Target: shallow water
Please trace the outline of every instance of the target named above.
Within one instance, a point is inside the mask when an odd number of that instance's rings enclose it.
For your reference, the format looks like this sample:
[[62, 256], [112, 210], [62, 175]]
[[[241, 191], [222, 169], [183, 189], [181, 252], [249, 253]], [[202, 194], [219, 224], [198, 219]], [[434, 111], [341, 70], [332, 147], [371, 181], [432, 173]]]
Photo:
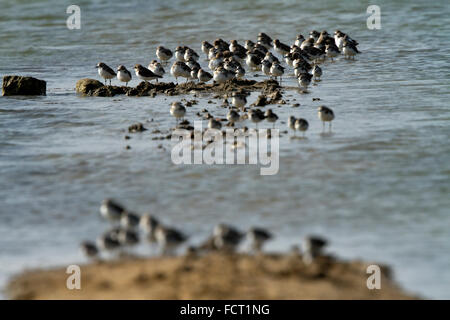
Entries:
[[[151, 211], [167, 222], [181, 225], [196, 243], [219, 221], [232, 222], [245, 228], [256, 224], [270, 228], [277, 236], [267, 249], [286, 251], [308, 233], [322, 234], [331, 240], [329, 251], [342, 257], [378, 261], [393, 266], [395, 277], [404, 288], [428, 298], [450, 298], [450, 214], [450, 171], [449, 120], [450, 66], [448, 17], [450, 9], [446, 1], [423, 2], [380, 1], [382, 30], [367, 30], [366, 2], [320, 1], [299, 4], [295, 1], [209, 1], [207, 6], [201, 1], [80, 1], [82, 30], [68, 30], [65, 26], [67, 1], [20, 1], [4, 0], [0, 17], [0, 76], [11, 74], [30, 75], [47, 80], [48, 96], [0, 98], [0, 286], [10, 275], [27, 268], [84, 261], [76, 248], [82, 239], [94, 239], [105, 227], [98, 215], [99, 202], [106, 197], [115, 197], [136, 212]], [[276, 176], [259, 176], [259, 166], [174, 166], [170, 159], [170, 141], [151, 141], [153, 128], [167, 131], [174, 122], [168, 111], [168, 104], [182, 97], [148, 97], [80, 98], [74, 92], [75, 81], [84, 77], [98, 78], [94, 65], [101, 60], [112, 66], [123, 64], [130, 69], [136, 63], [146, 64], [155, 57], [155, 47], [160, 44], [173, 48], [180, 44], [191, 46], [199, 52], [201, 40], [227, 39], [254, 40], [261, 30], [290, 44], [298, 33], [306, 34], [313, 29], [333, 31], [338, 28], [358, 39], [362, 53], [355, 61], [338, 60], [323, 66], [323, 80], [306, 95], [291, 90], [284, 95], [292, 102], [281, 108], [270, 106], [280, 117], [278, 127], [285, 131], [284, 122], [290, 114], [310, 120], [310, 127], [305, 140], [291, 139], [285, 134], [280, 140], [280, 170]], [[336, 111], [332, 136], [324, 136], [315, 110], [322, 102]], [[195, 112], [207, 107], [214, 115], [223, 116], [226, 110], [207, 103], [208, 97], [203, 97], [198, 105], [188, 109], [188, 120], [196, 120]], [[138, 120], [151, 129], [124, 141], [126, 127]], [[285, 84], [295, 86], [294, 77], [287, 76]], [[298, 109], [289, 105], [296, 102], [302, 104]], [[321, 102], [313, 102], [312, 97], [320, 97]]]

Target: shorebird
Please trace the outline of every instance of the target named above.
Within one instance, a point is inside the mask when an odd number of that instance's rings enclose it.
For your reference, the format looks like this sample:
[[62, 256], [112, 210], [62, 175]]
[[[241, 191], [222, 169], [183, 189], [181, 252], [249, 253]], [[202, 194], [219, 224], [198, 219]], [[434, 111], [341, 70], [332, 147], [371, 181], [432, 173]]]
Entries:
[[329, 130], [331, 130], [331, 123], [334, 118], [335, 118], [334, 113], [331, 109], [325, 106], [320, 106], [318, 109], [318, 114], [319, 118], [323, 123], [323, 130], [325, 127], [325, 122], [329, 122]]
[[313, 47], [314, 43], [315, 42], [313, 38], [309, 38], [307, 39], [306, 39], [301, 43], [300, 48], [301, 50], [305, 50], [305, 48]]
[[294, 41], [295, 46], [299, 47], [299, 49], [301, 45], [305, 39], [303, 35], [302, 34], [298, 34], [300, 35], [297, 35], [295, 42]]
[[[162, 65], [162, 64], [155, 60], [152, 60], [148, 66], [148, 69], [153, 72], [153, 73], [162, 77], [165, 73], [165, 71]], [[159, 80], [157, 79], [156, 79], [157, 81]]]
[[111, 252], [119, 248], [120, 244], [118, 240], [114, 237], [108, 233], [106, 233], [102, 235], [97, 239], [97, 246], [101, 249], [106, 251]]
[[260, 59], [264, 59], [265, 54], [267, 54], [267, 53], [272, 46], [271, 44], [267, 49], [267, 47], [259, 43], [257, 43], [252, 51], [253, 53], [258, 54], [258, 55]]
[[308, 74], [308, 70], [304, 67], [306, 66], [301, 65], [297, 65], [294, 69], [294, 73], [295, 77], [299, 78], [302, 74]]
[[320, 80], [320, 78], [322, 74], [322, 69], [316, 64], [315, 64], [312, 71], [312, 76], [313, 74], [315, 81]]
[[346, 58], [354, 58], [356, 54], [360, 53], [355, 45], [348, 41], [344, 40], [343, 46], [343, 50], [342, 50], [345, 57]]
[[321, 49], [317, 48], [313, 46], [309, 46], [311, 47], [306, 47], [303, 49], [309, 57], [310, 60], [313, 61], [317, 61], [321, 59], [325, 56], [325, 51]]
[[227, 42], [220, 38], [219, 38], [215, 40], [214, 39], [213, 46], [217, 48], [221, 51], [225, 51], [229, 50], [229, 44]]
[[237, 61], [231, 58], [226, 58], [225, 60], [224, 58], [224, 63], [223, 65], [224, 69], [225, 69], [234, 73], [236, 72], [236, 70], [240, 65], [241, 64]]
[[268, 122], [273, 123], [273, 128], [275, 127], [275, 123], [278, 119], [278, 116], [274, 113], [273, 113], [272, 109], [268, 109], [265, 113], [264, 115]]
[[138, 233], [132, 230], [127, 229], [123, 229], [121, 230], [120, 230], [117, 236], [117, 239], [120, 245], [123, 247], [129, 246], [133, 246], [139, 243], [139, 237]]
[[234, 107], [243, 110], [243, 109], [247, 102], [246, 95], [244, 94], [238, 93], [234, 92], [236, 93], [233, 93], [231, 101]]
[[176, 118], [176, 122], [178, 123], [178, 121], [180, 118], [184, 118], [186, 112], [186, 108], [183, 106], [181, 102], [174, 102], [171, 104], [170, 113], [171, 115]]
[[193, 49], [189, 48], [188, 47], [185, 51], [184, 58], [185, 61], [192, 59], [198, 62], [199, 56]]
[[97, 257], [99, 253], [99, 251], [95, 243], [93, 243], [89, 241], [83, 241], [80, 246], [80, 249], [83, 254], [87, 257], [92, 259]]
[[297, 130], [303, 132], [303, 137], [305, 136], [305, 132], [308, 130], [309, 124], [305, 119], [299, 118], [300, 119], [296, 119], [294, 124], [294, 128], [297, 132]]
[[209, 51], [212, 47], [213, 49], [213, 45], [211, 45], [208, 41], [204, 41], [202, 42], [202, 46], [201, 48], [203, 53], [208, 57]]
[[290, 53], [290, 48], [289, 46], [285, 44], [280, 42], [279, 39], [275, 39], [273, 42], [273, 47], [275, 50], [276, 51], [283, 56], [284, 56], [289, 53]]
[[139, 224], [140, 219], [139, 215], [132, 213], [127, 212], [123, 212], [121, 216], [120, 223], [120, 225], [124, 228], [128, 229], [132, 229], [138, 226]]
[[170, 72], [175, 78], [178, 85], [178, 77], [181, 77], [186, 78], [186, 83], [191, 76], [191, 70], [184, 62], [180, 61], [176, 61], [172, 66]]
[[288, 128], [293, 130], [294, 132], [294, 136], [296, 133], [295, 129], [296, 130], [295, 126], [296, 118], [294, 116], [290, 115], [288, 118], [288, 123], [287, 121]]
[[267, 34], [263, 33], [259, 33], [258, 35], [258, 39], [257, 44], [259, 44], [263, 46], [267, 49], [270, 49], [272, 46], [272, 40]]
[[311, 264], [314, 260], [316, 258], [322, 254], [323, 247], [324, 248], [327, 244], [327, 240], [324, 239], [316, 236], [307, 236], [302, 243], [303, 258], [303, 262], [306, 264]]
[[185, 60], [187, 61], [185, 62], [188, 67], [192, 70], [193, 69], [197, 69], [197, 70], [201, 68], [200, 64], [195, 60], [193, 58], [189, 58]]
[[233, 124], [239, 121], [240, 120], [240, 116], [238, 112], [234, 110], [230, 110], [227, 114], [227, 120], [231, 123]]
[[259, 70], [261, 66], [261, 60], [256, 54], [252, 53], [248, 53], [245, 61], [249, 68], [253, 70]]
[[284, 73], [284, 67], [283, 67], [278, 63], [274, 62], [271, 67], [270, 70], [270, 74], [275, 77], [276, 80], [278, 76], [279, 78], [280, 76], [280, 85], [281, 87], [282, 80], [282, 76]]
[[195, 67], [191, 69], [191, 74], [190, 79], [196, 81], [194, 80], [198, 80], [198, 71], [201, 69], [197, 67]]
[[261, 68], [264, 74], [270, 78], [272, 77], [270, 70], [272, 66], [272, 63], [267, 60], [263, 60], [261, 63]]
[[229, 225], [223, 224], [219, 224], [214, 227], [213, 234], [213, 240], [216, 248], [224, 250], [234, 251], [239, 244], [242, 240], [244, 236], [240, 231]]
[[198, 71], [197, 75], [197, 79], [202, 83], [205, 83], [211, 80], [213, 77], [210, 73], [200, 68]]
[[254, 42], [250, 40], [246, 40], [244, 46], [246, 50], [251, 50], [255, 47], [255, 43]]
[[210, 60], [216, 57], [218, 53], [222, 53], [224, 52], [219, 49], [219, 48], [212, 46], [214, 47], [210, 48], [207, 56], [207, 60]]
[[236, 78], [240, 79], [244, 77], [245, 73], [245, 69], [241, 66], [240, 65], [236, 67], [235, 74]]
[[312, 68], [311, 64], [305, 59], [308, 59], [302, 56], [304, 55], [298, 54], [293, 54], [295, 55], [293, 63], [293, 68], [296, 68], [300, 67], [306, 70], [307, 71], [311, 70]]
[[256, 253], [258, 253], [262, 251], [262, 246], [263, 248], [264, 243], [272, 238], [272, 234], [268, 231], [264, 229], [260, 228], [258, 228], [252, 227], [247, 233], [247, 238], [249, 239], [251, 246], [252, 251]]
[[105, 79], [105, 84], [106, 86], [107, 80], [110, 80], [110, 86], [111, 84], [111, 79], [115, 78], [116, 76], [116, 74], [113, 69], [106, 65], [105, 63], [101, 62], [97, 64], [96, 67], [98, 69], [98, 73], [101, 77]]
[[118, 239], [118, 235], [122, 228], [121, 226], [115, 226], [109, 229], [105, 232], [104, 231], [103, 235], [107, 235], [114, 240], [116, 240]]
[[147, 235], [149, 241], [152, 242], [156, 242], [155, 231], [157, 226], [160, 224], [158, 220], [153, 216], [147, 213], [141, 216], [140, 222], [139, 224], [141, 228]]
[[215, 82], [220, 83], [218, 84], [223, 83], [234, 78], [235, 74], [232, 72], [222, 67], [218, 67], [214, 72], [213, 78]]
[[265, 118], [264, 113], [259, 109], [252, 109], [248, 111], [248, 116], [251, 121], [255, 123], [256, 127], [256, 130], [258, 127], [258, 123], [264, 120]]
[[239, 44], [238, 43], [236, 40], [231, 40], [230, 42], [229, 51], [233, 53], [236, 52], [245, 52], [247, 51], [245, 47]]
[[221, 122], [213, 118], [211, 118], [210, 120], [209, 118], [208, 127], [210, 129], [215, 129], [219, 130], [223, 127], [222, 126]]
[[100, 207], [100, 213], [102, 217], [110, 221], [119, 221], [121, 218], [122, 214], [125, 210], [123, 206], [111, 199], [104, 199]]
[[309, 35], [311, 36], [309, 37], [315, 40], [313, 41], [317, 41], [320, 35], [320, 33], [318, 31], [314, 30], [312, 30]]
[[347, 35], [339, 30], [336, 30], [334, 34], [335, 45], [338, 47], [339, 51], [343, 51], [344, 42], [346, 41], [350, 43], [354, 46], [358, 46], [358, 42], [352, 39]]
[[173, 56], [173, 54], [171, 50], [166, 48], [162, 46], [158, 46], [156, 52], [157, 57], [163, 62], [167, 64], [167, 63]]
[[271, 63], [280, 63], [279, 59], [275, 56], [269, 51], [265, 54], [263, 61], [264, 60], [266, 60], [270, 62]]
[[222, 52], [219, 52], [214, 55], [215, 56], [210, 57], [209, 64], [208, 62], [208, 67], [213, 71], [217, 68], [223, 64], [224, 59], [223, 54]]
[[175, 56], [178, 61], [185, 62], [184, 57], [186, 50], [187, 47], [181, 46], [177, 46], [175, 50]]
[[131, 81], [132, 77], [131, 73], [127, 70], [125, 66], [121, 65], [117, 67], [117, 77], [119, 81], [127, 83], [126, 84], [127, 87], [129, 81]]
[[293, 63], [294, 61], [293, 57], [293, 53], [289, 53], [284, 56], [284, 60], [288, 66], [293, 67]]
[[134, 68], [136, 76], [145, 81], [145, 82], [160, 78], [162, 78], [162, 76], [155, 74], [155, 73], [139, 64], [136, 64]]
[[166, 254], [170, 254], [174, 253], [175, 249], [180, 245], [188, 239], [184, 234], [177, 230], [172, 228], [165, 227], [161, 225], [157, 225], [155, 232], [155, 237], [158, 244], [160, 246], [161, 254], [165, 255]]
[[311, 74], [307, 73], [301, 73], [298, 79], [298, 82], [300, 86], [303, 90], [307, 90], [307, 88], [311, 82], [312, 76]]
[[331, 44], [326, 44], [325, 47], [325, 52], [327, 57], [329, 57], [333, 62], [333, 58], [337, 57], [340, 53], [338, 47], [335, 46], [337, 45]]

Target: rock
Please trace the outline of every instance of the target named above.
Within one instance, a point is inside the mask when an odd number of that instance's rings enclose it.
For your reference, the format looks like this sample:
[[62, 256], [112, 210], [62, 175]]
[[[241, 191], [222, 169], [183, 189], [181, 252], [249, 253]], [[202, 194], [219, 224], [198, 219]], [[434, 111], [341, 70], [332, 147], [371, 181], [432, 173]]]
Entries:
[[142, 132], [146, 130], [147, 130], [143, 125], [142, 123], [137, 123], [135, 124], [134, 124], [130, 126], [129, 125], [128, 131], [131, 133]]
[[254, 106], [264, 106], [268, 104], [268, 103], [267, 99], [265, 95], [259, 95], [255, 103], [254, 102]]
[[117, 86], [106, 86], [98, 80], [86, 78], [77, 81], [76, 86], [76, 92], [85, 95], [89, 96], [108, 97], [112, 97], [119, 94], [125, 94], [129, 95], [133, 88], [122, 86], [121, 87]]
[[101, 97], [112, 97], [116, 94], [115, 93], [112, 87], [108, 86], [102, 86], [102, 87], [95, 90], [89, 94], [89, 95]]
[[93, 95], [93, 92], [104, 86], [104, 84], [99, 81], [94, 79], [85, 78], [77, 81], [76, 86], [76, 92], [79, 93], [87, 95]]
[[26, 95], [46, 95], [46, 81], [37, 79], [32, 77], [14, 76], [3, 76], [2, 94], [3, 96]]

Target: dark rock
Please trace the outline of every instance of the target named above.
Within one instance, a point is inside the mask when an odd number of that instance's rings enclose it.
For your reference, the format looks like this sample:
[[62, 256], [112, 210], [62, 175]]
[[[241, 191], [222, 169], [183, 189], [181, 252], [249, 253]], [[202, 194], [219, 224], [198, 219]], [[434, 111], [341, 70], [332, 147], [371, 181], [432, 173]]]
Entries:
[[142, 123], [137, 123], [135, 124], [134, 124], [130, 126], [129, 125], [128, 131], [131, 133], [142, 132], [146, 130], [147, 130], [143, 125]]
[[265, 95], [259, 95], [257, 99], [254, 104], [254, 106], [264, 106], [268, 104], [268, 103], [267, 99]]
[[193, 127], [188, 124], [178, 124], [176, 127], [176, 129], [182, 129], [190, 131], [193, 131], [194, 129], [194, 127]]
[[92, 95], [94, 91], [104, 86], [104, 84], [99, 81], [94, 79], [84, 78], [85, 79], [78, 80], [76, 84], [76, 92], [79, 93], [87, 95]]
[[26, 95], [46, 95], [46, 83], [44, 80], [40, 80], [32, 77], [14, 76], [3, 76], [2, 94], [3, 96]]
[[109, 86], [104, 86], [102, 87], [97, 89], [93, 91], [90, 95], [94, 96], [103, 97], [113, 97], [115, 94], [113, 88]]

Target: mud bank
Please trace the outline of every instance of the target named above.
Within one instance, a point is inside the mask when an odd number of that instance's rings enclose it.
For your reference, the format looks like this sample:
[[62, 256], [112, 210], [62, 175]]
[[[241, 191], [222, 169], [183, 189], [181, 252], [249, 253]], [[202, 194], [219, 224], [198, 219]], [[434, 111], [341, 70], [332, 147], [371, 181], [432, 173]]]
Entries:
[[369, 263], [357, 261], [342, 262], [330, 257], [321, 257], [310, 265], [305, 265], [299, 254], [268, 254], [257, 256], [238, 254], [211, 253], [203, 256], [191, 255], [178, 257], [138, 258], [123, 259], [119, 261], [101, 262], [81, 266], [81, 290], [67, 290], [66, 285], [67, 276], [65, 268], [28, 271], [12, 279], [6, 289], [7, 296], [12, 299], [414, 299], [415, 297], [404, 292], [396, 286], [391, 277], [389, 268], [381, 266], [381, 290], [368, 290], [366, 283], [369, 275], [365, 272]]

